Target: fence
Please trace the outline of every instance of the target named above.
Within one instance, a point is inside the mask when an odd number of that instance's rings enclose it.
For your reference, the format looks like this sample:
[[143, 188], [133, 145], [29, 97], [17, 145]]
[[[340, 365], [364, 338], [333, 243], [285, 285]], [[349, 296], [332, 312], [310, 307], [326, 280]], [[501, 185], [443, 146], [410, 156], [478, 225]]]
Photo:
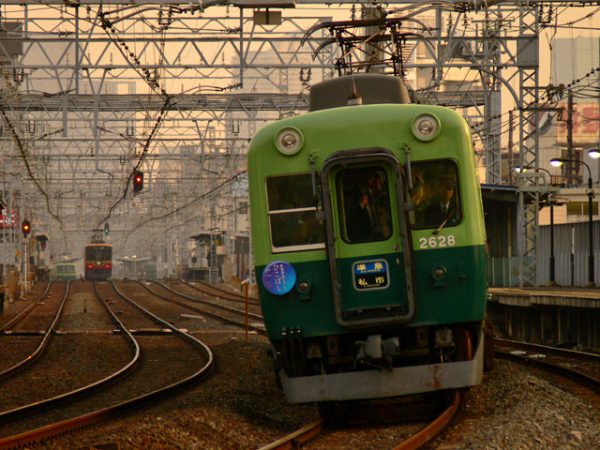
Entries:
[[[584, 287], [588, 285], [589, 224], [588, 222], [554, 225], [555, 282], [561, 286], [567, 286]], [[519, 286], [520, 259], [517, 255], [512, 257], [493, 257], [488, 259], [488, 282], [489, 286], [506, 287]], [[536, 272], [538, 285], [550, 285], [550, 237], [551, 233], [550, 226], [541, 226], [540, 231], [540, 237], [538, 242]], [[595, 270], [595, 283], [600, 287], [600, 222], [593, 222], [593, 243]]]

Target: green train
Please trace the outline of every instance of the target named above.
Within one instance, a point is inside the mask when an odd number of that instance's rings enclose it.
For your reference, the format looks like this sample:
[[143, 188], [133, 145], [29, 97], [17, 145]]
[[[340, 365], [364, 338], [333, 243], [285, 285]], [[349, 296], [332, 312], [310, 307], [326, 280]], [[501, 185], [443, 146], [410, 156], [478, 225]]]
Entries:
[[267, 332], [274, 351], [276, 373], [289, 403], [322, 402], [390, 397], [472, 386], [482, 381], [484, 361], [484, 322], [486, 298], [486, 239], [480, 187], [468, 124], [462, 116], [445, 107], [411, 104], [401, 79], [378, 74], [361, 74], [325, 81], [311, 88], [309, 112], [264, 126], [253, 138], [248, 155], [248, 168], [252, 236], [258, 287]]

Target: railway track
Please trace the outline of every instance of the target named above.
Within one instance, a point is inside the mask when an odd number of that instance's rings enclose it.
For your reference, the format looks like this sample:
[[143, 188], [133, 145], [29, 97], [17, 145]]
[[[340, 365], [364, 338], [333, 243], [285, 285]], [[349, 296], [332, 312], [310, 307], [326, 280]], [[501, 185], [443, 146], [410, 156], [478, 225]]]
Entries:
[[[8, 339], [20, 338], [19, 347], [30, 347], [31, 351], [26, 354], [7, 368], [0, 368], [0, 382], [14, 376], [19, 372], [35, 362], [46, 350], [60, 317], [69, 292], [69, 284], [66, 284], [61, 297], [60, 286], [55, 286], [55, 291], [50, 294], [51, 283], [49, 283], [41, 295], [34, 299], [30, 305], [10, 320], [0, 327], [0, 336], [3, 335], [4, 343]], [[40, 315], [35, 316], [31, 313], [36, 309], [45, 309]], [[32, 344], [21, 342], [24, 336], [32, 336], [27, 338]]]
[[[411, 450], [420, 448], [430, 442], [444, 430], [450, 423], [455, 414], [458, 410], [462, 400], [460, 393], [456, 391], [451, 402], [441, 413], [421, 427], [415, 432], [411, 432], [393, 447], [394, 450]], [[318, 419], [271, 443], [265, 446], [260, 448], [260, 450], [284, 450], [297, 448], [314, 443], [317, 445], [326, 433], [330, 439], [332, 434], [336, 435], [336, 430], [326, 430], [325, 419]], [[379, 433], [378, 426], [373, 432]]]
[[[79, 388], [42, 401], [38, 401], [0, 413], [0, 419], [9, 425], [1, 428], [0, 448], [10, 448], [22, 446], [95, 423], [130, 411], [162, 397], [183, 389], [207, 376], [213, 368], [213, 356], [209, 348], [202, 342], [154, 315], [126, 296], [114, 286], [104, 285], [95, 289], [97, 296], [119, 327], [119, 335], [127, 336], [132, 349], [132, 356], [128, 363], [110, 375]], [[184, 367], [173, 362], [169, 364], [169, 376], [160, 375], [160, 367], [164, 367], [164, 354], [171, 354], [176, 362], [182, 353], [187, 361], [200, 360], [200, 367]], [[149, 341], [157, 336], [148, 336], [140, 325], [145, 324], [159, 325], [161, 331], [161, 344], [152, 346]], [[175, 336], [182, 345], [168, 344], [165, 338], [172, 340]], [[45, 417], [40, 416], [51, 406], [55, 409]], [[129, 328], [137, 328], [139, 336], [135, 336]], [[147, 360], [140, 358], [145, 353]], [[171, 372], [176, 374], [174, 381]]]
[[[346, 438], [351, 440], [347, 442], [357, 442], [350, 436], [354, 434], [361, 436], [365, 436], [362, 442], [372, 443], [373, 448], [417, 448], [420, 444], [414, 444], [414, 440], [419, 438], [413, 438], [413, 444], [411, 441], [400, 443], [400, 433], [405, 434], [412, 433], [413, 429], [421, 425], [417, 423], [394, 425], [389, 435], [387, 430], [383, 432], [381, 428], [378, 424], [372, 430], [367, 426], [354, 427], [352, 430], [333, 429], [327, 425], [324, 428], [323, 425], [313, 421], [309, 427], [288, 439], [288, 445], [283, 441], [276, 445], [283, 445], [280, 447], [265, 447], [268, 448], [296, 448], [301, 445], [307, 448], [332, 448], [335, 446], [330, 443], [343, 443]], [[123, 294], [136, 300], [140, 300], [142, 305], [155, 312], [160, 311], [158, 314], [164, 317], [169, 317], [169, 322], [174, 323], [178, 323], [182, 309], [188, 309], [188, 306], [196, 306], [201, 307], [201, 304], [178, 296], [156, 285], [152, 288], [165, 297], [170, 298], [175, 298], [186, 306], [181, 305], [176, 308], [171, 305], [156, 298], [151, 298], [146, 294], [142, 295], [138, 283], [128, 282], [123, 284], [119, 283], [115, 287]], [[173, 334], [173, 331], [168, 331], [163, 327], [155, 322], [147, 322], [141, 319], [133, 319], [133, 313], [121, 301], [120, 294], [116, 291], [111, 291], [110, 286], [106, 283], [98, 284], [105, 293], [106, 300], [109, 305], [123, 321], [137, 339], [157, 339]], [[79, 414], [77, 417], [81, 419], [78, 424], [69, 422], [64, 429], [57, 425], [53, 432], [54, 434], [67, 431], [75, 427], [86, 427], [94, 424], [103, 419], [115, 417], [115, 414], [125, 413], [131, 411], [131, 407], [126, 406], [120, 410], [119, 408], [113, 409], [112, 406], [106, 406], [102, 412], [98, 411], [98, 416], [91, 414]], [[63, 336], [54, 336], [59, 339], [53, 339], [53, 343], [61, 340], [65, 337], [63, 333], [70, 337], [79, 336], [79, 330], [65, 330], [65, 325], [61, 322], [55, 333]], [[87, 433], [73, 437], [65, 438], [69, 445], [64, 446], [71, 447]], [[382, 436], [382, 432], [386, 433], [386, 445], [378, 447], [377, 442], [378, 435]], [[236, 411], [240, 404], [244, 404], [247, 400], [248, 394], [242, 400], [231, 400], [235, 406], [232, 410]], [[173, 290], [180, 293], [191, 292], [191, 288], [174, 286]], [[543, 354], [544, 352], [539, 348], [534, 347], [527, 351], [528, 354]], [[311, 414], [303, 415], [303, 420], [311, 421], [310, 417], [317, 417], [316, 411], [312, 410]], [[263, 439], [256, 442], [256, 447], [263, 445], [270, 439]], [[216, 337], [218, 342], [226, 342], [221, 339], [221, 334], [214, 334], [211, 339]], [[111, 335], [116, 338], [122, 335], [122, 332], [115, 332], [111, 330]], [[27, 442], [31, 442], [31, 437], [26, 437], [20, 445], [27, 445]], [[215, 327], [210, 319], [203, 326]], [[422, 435], [427, 436], [432, 433], [431, 429], [426, 429], [429, 431], [423, 431]], [[89, 434], [93, 436], [98, 428], [94, 426]], [[210, 394], [206, 394], [206, 398], [203, 398], [202, 404], [208, 399], [212, 398]], [[543, 359], [547, 360], [551, 357], [547, 354], [545, 358], [536, 357], [530, 359]], [[221, 408], [221, 403], [215, 403], [213, 408]], [[394, 447], [394, 444], [388, 445], [390, 442], [394, 442], [397, 438], [398, 445]], [[575, 361], [564, 365], [581, 365]], [[228, 344], [235, 345], [235, 340], [227, 340]], [[215, 314], [221, 314], [221, 310], [215, 309]], [[224, 352], [220, 350], [225, 356], [231, 348], [231, 347]], [[170, 315], [163, 313], [168, 310], [172, 310]], [[227, 305], [227, 301], [219, 301], [219, 303]], [[128, 435], [122, 429], [120, 435]], [[113, 386], [110, 386], [106, 391], [112, 391]], [[227, 374], [221, 373], [218, 377], [223, 377]], [[255, 415], [248, 413], [248, 417], [255, 417]], [[500, 341], [496, 346], [503, 347]], [[208, 316], [207, 314], [198, 311], [200, 314]], [[269, 434], [270, 438], [274, 439], [273, 434]], [[201, 322], [193, 322], [195, 326]], [[195, 333], [200, 331], [194, 327]], [[198, 431], [197, 437], [203, 432]], [[114, 442], [117, 442], [117, 438], [113, 437]], [[187, 325], [188, 322], [183, 321], [182, 323]], [[151, 356], [150, 359], [159, 359]], [[299, 422], [293, 423], [296, 427]], [[445, 443], [447, 438], [445, 434], [444, 441]], [[113, 424], [121, 423], [112, 421]], [[270, 417], [266, 413], [264, 417]], [[373, 419], [371, 423], [377, 423]], [[78, 398], [76, 403], [80, 403]], [[211, 415], [216, 411], [211, 411]], [[76, 282], [72, 284], [77, 284], [80, 282]], [[57, 443], [63, 441], [54, 441]], [[105, 326], [104, 329], [110, 328]], [[239, 361], [238, 357], [235, 361]], [[587, 364], [592, 366], [595, 364]], [[218, 402], [222, 402], [221, 398]], [[402, 431], [395, 431], [401, 429]], [[313, 427], [314, 424], [317, 428]]]
[[41, 294], [37, 295], [31, 301], [30, 305], [18, 313], [11, 319], [0, 325], [0, 333], [6, 333], [6, 331], [13, 329], [18, 323], [23, 321], [31, 312], [35, 308], [39, 306], [43, 300], [49, 296], [50, 290], [54, 283], [47, 283]]
[[[266, 334], [262, 323], [263, 319], [261, 315], [253, 312], [248, 312], [244, 310], [201, 298], [191, 296], [179, 291], [175, 290], [163, 283], [155, 282], [140, 282], [140, 285], [150, 293], [164, 300], [181, 306], [187, 309], [237, 327], [249, 329], [257, 333], [262, 335]], [[175, 300], [174, 296], [178, 297], [185, 301]], [[253, 321], [247, 323], [246, 318]]]
[[600, 355], [574, 351], [557, 348], [502, 339], [495, 339], [496, 356], [532, 366], [560, 375], [592, 390], [597, 394], [600, 394]]
[[[458, 409], [462, 400], [460, 393], [456, 392], [450, 405], [439, 415], [419, 430], [397, 444], [393, 449], [402, 450], [407, 450], [419, 448], [431, 441], [443, 431], [449, 424], [454, 415]], [[322, 419], [318, 419], [306, 425], [268, 445], [261, 448], [261, 450], [298, 448], [318, 440], [323, 434], [326, 429], [326, 421]], [[204, 283], [198, 283], [199, 286], [188, 283], [180, 283], [201, 293], [208, 296], [214, 296], [220, 299], [226, 299], [235, 302], [243, 303], [245, 300], [243, 296], [238, 294], [232, 293]], [[161, 283], [162, 287], [177, 295], [181, 295], [187, 298], [193, 298]], [[205, 302], [206, 300], [193, 299], [197, 301]]]
[[[234, 302], [241, 303], [245, 303], [245, 296], [236, 293], [202, 281], [186, 282], [188, 281], [178, 281], [172, 284], [180, 284], [207, 295], [211, 297], [220, 298]], [[248, 297], [248, 303], [258, 305], [260, 301], [254, 297]]]

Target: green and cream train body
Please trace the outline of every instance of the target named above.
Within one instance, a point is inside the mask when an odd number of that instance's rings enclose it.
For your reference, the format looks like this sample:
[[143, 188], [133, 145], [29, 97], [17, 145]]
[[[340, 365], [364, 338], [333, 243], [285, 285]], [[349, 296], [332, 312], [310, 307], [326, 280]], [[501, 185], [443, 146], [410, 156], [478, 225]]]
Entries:
[[274, 348], [276, 370], [288, 401], [296, 403], [388, 397], [470, 386], [481, 382], [483, 370], [483, 325], [486, 297], [485, 231], [480, 188], [468, 125], [458, 113], [443, 107], [402, 103], [407, 96], [399, 79], [374, 75], [344, 77], [315, 86], [311, 93], [311, 112], [267, 125], [253, 137], [248, 157], [252, 239], [259, 295], [268, 336]]

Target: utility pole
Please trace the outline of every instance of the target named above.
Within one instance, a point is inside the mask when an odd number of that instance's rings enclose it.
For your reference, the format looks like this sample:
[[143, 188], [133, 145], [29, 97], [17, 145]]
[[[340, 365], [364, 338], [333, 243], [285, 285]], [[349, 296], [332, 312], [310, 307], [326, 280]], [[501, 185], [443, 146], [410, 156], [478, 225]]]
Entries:
[[573, 162], [574, 158], [573, 137], [573, 93], [571, 89], [568, 90], [567, 115], [567, 119], [566, 123], [567, 129], [567, 159], [568, 161], [566, 165], [567, 186], [573, 186], [573, 168], [575, 164]]
[[513, 148], [514, 144], [513, 139], [513, 130], [514, 132], [513, 123], [513, 110], [509, 110], [508, 139], [508, 154], [509, 166], [508, 170], [509, 184], [512, 185], [513, 179], [513, 171], [514, 167], [513, 154]]

